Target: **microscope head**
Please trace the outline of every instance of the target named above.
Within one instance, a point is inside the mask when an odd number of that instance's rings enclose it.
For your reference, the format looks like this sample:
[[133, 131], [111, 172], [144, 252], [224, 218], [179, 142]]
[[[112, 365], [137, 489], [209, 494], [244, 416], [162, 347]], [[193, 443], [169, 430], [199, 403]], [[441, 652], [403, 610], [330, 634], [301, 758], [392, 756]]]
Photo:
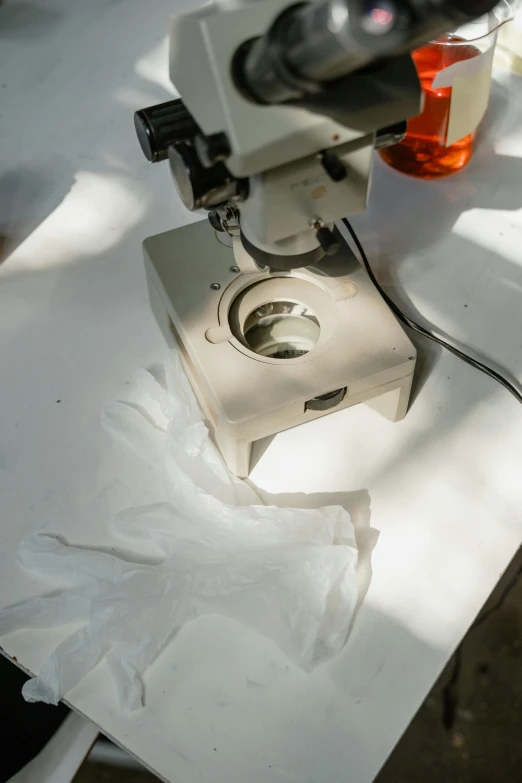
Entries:
[[337, 249], [331, 228], [335, 220], [366, 209], [374, 147], [399, 142], [406, 131], [406, 120], [421, 111], [422, 92], [409, 51], [495, 6], [491, 0], [411, 0], [327, 0], [297, 4], [284, 0], [261, 0], [243, 3], [224, 0], [174, 17], [170, 45], [170, 75], [183, 99], [136, 113], [136, 123], [142, 147], [152, 162], [168, 159], [180, 198], [189, 210], [209, 210], [213, 227], [240, 229], [242, 245], [261, 268], [286, 269], [307, 266]]

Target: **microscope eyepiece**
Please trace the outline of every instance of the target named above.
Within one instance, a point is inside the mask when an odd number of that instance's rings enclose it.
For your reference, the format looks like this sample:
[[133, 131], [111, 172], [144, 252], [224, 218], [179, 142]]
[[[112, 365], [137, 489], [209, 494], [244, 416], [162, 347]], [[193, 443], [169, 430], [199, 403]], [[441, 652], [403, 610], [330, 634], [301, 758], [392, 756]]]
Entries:
[[238, 87], [254, 101], [266, 104], [278, 104], [322, 92], [329, 83], [369, 66], [372, 62], [396, 57], [407, 54], [417, 47], [465, 22], [479, 17], [493, 9], [498, 0], [382, 0], [324, 0], [290, 6], [274, 22], [266, 34], [243, 44], [236, 53], [232, 68]]

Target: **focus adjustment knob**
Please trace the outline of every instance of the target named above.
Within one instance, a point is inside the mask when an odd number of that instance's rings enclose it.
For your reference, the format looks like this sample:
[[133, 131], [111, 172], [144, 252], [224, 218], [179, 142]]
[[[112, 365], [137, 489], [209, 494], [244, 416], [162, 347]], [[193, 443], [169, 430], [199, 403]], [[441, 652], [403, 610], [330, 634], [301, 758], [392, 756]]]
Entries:
[[235, 179], [221, 162], [210, 168], [204, 168], [195, 149], [190, 143], [185, 142], [170, 146], [169, 151], [169, 161], [175, 184], [181, 199], [186, 208], [192, 211], [203, 208], [209, 210], [221, 205], [234, 198], [241, 198], [246, 186], [244, 181]]
[[149, 162], [156, 163], [167, 159], [169, 146], [191, 139], [200, 132], [199, 127], [180, 99], [178, 99], [136, 111], [134, 117], [135, 128], [142, 151]]

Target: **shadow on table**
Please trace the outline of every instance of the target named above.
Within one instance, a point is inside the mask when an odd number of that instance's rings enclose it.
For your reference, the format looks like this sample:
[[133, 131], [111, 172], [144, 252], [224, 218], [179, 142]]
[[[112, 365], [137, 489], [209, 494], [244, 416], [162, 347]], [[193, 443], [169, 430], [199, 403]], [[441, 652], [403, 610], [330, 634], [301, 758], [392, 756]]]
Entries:
[[[506, 85], [494, 82], [488, 112], [480, 129], [475, 153], [469, 165], [460, 173], [444, 180], [417, 180], [395, 171], [378, 159], [376, 163], [368, 212], [365, 218], [378, 242], [378, 250], [369, 251], [370, 260], [382, 285], [406, 314], [425, 327], [474, 355], [512, 380], [522, 368], [522, 353], [518, 363], [513, 363], [513, 348], [518, 346], [517, 328], [505, 328], [502, 341], [494, 342], [492, 335], [498, 334], [499, 314], [519, 313], [522, 290], [522, 267], [502, 254], [503, 231], [498, 231], [498, 250], [480, 245], [480, 236], [463, 236], [453, 231], [460, 216], [471, 210], [482, 209], [487, 222], [489, 211], [516, 212], [522, 208], [522, 158], [495, 153], [496, 140], [516, 131], [520, 124], [520, 111], [515, 111], [513, 86], [519, 89], [522, 79], [513, 74]], [[444, 349], [410, 331], [410, 337], [419, 351], [412, 397], [413, 404], [440, 360]], [[408, 292], [413, 291], [420, 276], [423, 280], [422, 296], [429, 318], [414, 304]], [[457, 326], [455, 334], [447, 334], [432, 314], [438, 310], [446, 323], [450, 315]], [[469, 285], [464, 285], [454, 271], [463, 257], [469, 274]], [[481, 297], [485, 308], [474, 307], [473, 296], [477, 280], [488, 294]], [[447, 300], [440, 295], [445, 284], [453, 294]], [[461, 292], [461, 304], [455, 305], [455, 296]], [[507, 359], [503, 364], [502, 350], [505, 346]], [[430, 279], [434, 282], [432, 294], [429, 287]]]
[[[490, 106], [479, 132], [473, 157], [467, 167], [453, 176], [437, 180], [424, 180], [410, 177], [392, 169], [377, 156], [370, 197], [369, 214], [380, 245], [378, 264], [381, 269], [381, 279], [393, 281], [395, 271], [407, 257], [439, 243], [450, 234], [461, 214], [475, 208], [516, 211], [522, 207], [522, 158], [495, 153], [495, 142], [499, 135], [506, 135], [518, 127], [518, 115], [515, 120], [508, 114], [509, 102], [514, 97], [508, 86], [493, 82]], [[512, 77], [522, 84], [522, 78]]]
[[[288, 664], [287, 659], [275, 646], [230, 619], [213, 616], [202, 617], [182, 630], [173, 646], [169, 646], [146, 676], [147, 694], [158, 705], [160, 719], [169, 714], [180, 725], [174, 748], [195, 763], [201, 756], [201, 741], [195, 744], [187, 725], [186, 715], [190, 711], [190, 724], [198, 726], [198, 736], [206, 739], [212, 755], [204, 758], [214, 781], [247, 780], [251, 783], [313, 781], [371, 781], [424, 698], [436, 674], [445, 664], [447, 640], [442, 640], [440, 649], [424, 639], [419, 638], [401, 623], [373, 606], [365, 606], [346, 646], [333, 660], [307, 674]], [[149, 760], [160, 775], [167, 771]], [[170, 709], [165, 704], [164, 691], [170, 695]]]
[[27, 2], [5, 3], [0, 1], [0, 38], [6, 39], [25, 40], [39, 39], [51, 32], [55, 25], [62, 18], [62, 13], [57, 10], [46, 8]]
[[75, 172], [69, 162], [61, 155], [54, 154], [46, 163], [26, 164], [5, 171], [0, 177], [0, 264], [59, 206], [73, 185]]

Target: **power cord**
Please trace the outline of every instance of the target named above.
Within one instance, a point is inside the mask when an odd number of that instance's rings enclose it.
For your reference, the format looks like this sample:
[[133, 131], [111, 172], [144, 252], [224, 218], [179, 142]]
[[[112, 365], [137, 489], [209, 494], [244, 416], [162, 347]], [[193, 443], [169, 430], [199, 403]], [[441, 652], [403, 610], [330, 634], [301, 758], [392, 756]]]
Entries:
[[363, 247], [355, 231], [347, 218], [342, 218], [342, 222], [348, 231], [358, 251], [363, 264], [372, 282], [384, 300], [398, 319], [409, 328], [438, 344], [469, 365], [489, 376], [500, 384], [515, 397], [518, 402], [522, 404], [522, 392], [512, 383], [500, 373], [460, 350], [412, 320], [402, 312], [398, 306], [383, 289], [377, 279], [371, 267]]

